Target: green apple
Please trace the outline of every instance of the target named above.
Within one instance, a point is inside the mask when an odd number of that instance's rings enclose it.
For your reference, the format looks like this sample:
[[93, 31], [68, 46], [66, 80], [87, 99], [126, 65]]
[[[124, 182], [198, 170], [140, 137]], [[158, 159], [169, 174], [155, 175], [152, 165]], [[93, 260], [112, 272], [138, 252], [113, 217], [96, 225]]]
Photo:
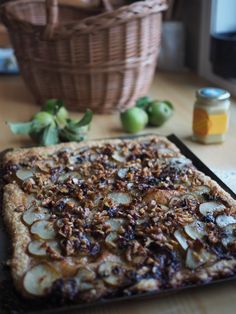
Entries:
[[56, 120], [59, 125], [62, 126], [66, 125], [67, 120], [69, 116], [68, 112], [65, 107], [61, 107], [57, 113], [56, 116]]
[[54, 118], [52, 114], [42, 111], [39, 112], [34, 115], [32, 120], [36, 123], [42, 128], [54, 123]]
[[133, 107], [120, 114], [121, 121], [123, 128], [126, 132], [132, 133], [136, 133], [144, 129], [148, 122], [148, 116], [146, 112], [144, 110], [137, 107]]
[[156, 101], [151, 102], [148, 107], [147, 110], [149, 121], [149, 125], [158, 127], [164, 124], [173, 114], [173, 106], [170, 102], [166, 101], [162, 101], [154, 100]]

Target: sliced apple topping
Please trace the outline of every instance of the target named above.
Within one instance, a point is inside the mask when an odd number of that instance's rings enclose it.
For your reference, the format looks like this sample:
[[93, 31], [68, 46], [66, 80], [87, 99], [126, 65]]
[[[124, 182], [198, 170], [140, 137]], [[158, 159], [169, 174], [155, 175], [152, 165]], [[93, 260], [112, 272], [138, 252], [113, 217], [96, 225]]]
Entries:
[[183, 249], [184, 250], [186, 250], [188, 247], [189, 246], [186, 238], [183, 231], [181, 230], [177, 230], [174, 232], [174, 236], [180, 245]]
[[105, 283], [111, 286], [116, 287], [120, 286], [124, 279], [124, 271], [121, 264], [114, 262], [110, 261], [106, 261], [99, 265], [98, 272], [99, 274], [102, 278]]
[[118, 236], [116, 232], [110, 232], [105, 239], [105, 243], [107, 247], [111, 249], [115, 249], [116, 248], [116, 244], [115, 241], [117, 240]]
[[115, 219], [110, 219], [105, 222], [105, 224], [110, 226], [111, 227], [111, 231], [118, 231], [122, 225], [123, 226], [125, 224], [125, 220], [121, 218], [113, 218]]
[[72, 165], [79, 163], [80, 159], [81, 161], [81, 156], [79, 155], [73, 155], [69, 157], [68, 160], [69, 164]]
[[191, 165], [192, 163], [192, 161], [184, 157], [172, 157], [174, 158], [170, 158], [169, 162], [175, 166], [177, 168], [182, 168], [188, 165]]
[[223, 240], [221, 241], [225, 248], [226, 247], [227, 249], [228, 245], [229, 245], [235, 242], [236, 241], [236, 237], [234, 236], [230, 236], [230, 235], [221, 239]]
[[36, 266], [35, 266], [28, 271], [24, 277], [23, 284], [24, 288], [26, 291], [28, 293], [35, 296], [41, 296], [46, 295], [48, 291], [51, 287], [54, 281], [60, 278], [59, 274], [53, 267], [48, 265], [49, 264], [43, 263], [45, 264], [40, 264]]
[[224, 215], [221, 215], [217, 216], [216, 220], [216, 224], [221, 228], [223, 228], [231, 224], [235, 224], [236, 222], [236, 218], [232, 216]]
[[18, 178], [22, 181], [26, 180], [34, 176], [34, 172], [30, 170], [23, 168], [22, 168], [16, 171], [16, 173], [17, 178]]
[[80, 178], [81, 180], [81, 176], [78, 172], [72, 171], [70, 172], [62, 173], [58, 178], [58, 182], [62, 183], [68, 179], [69, 178], [71, 178], [74, 184], [78, 183], [79, 181]]
[[134, 183], [130, 182], [126, 184], [128, 185], [126, 186], [129, 191], [133, 189], [134, 185]]
[[203, 236], [207, 234], [206, 229], [206, 227], [204, 223], [196, 220], [192, 223], [184, 226], [184, 230], [189, 237], [195, 240], [197, 239], [201, 239]]
[[60, 249], [59, 245], [57, 241], [51, 240], [47, 241], [47, 242], [39, 240], [34, 240], [29, 243], [28, 248], [29, 253], [32, 255], [40, 257], [47, 256], [48, 254], [48, 249], [50, 249], [55, 251], [58, 253], [60, 253]]
[[94, 271], [87, 267], [83, 267], [79, 268], [79, 269], [77, 273], [76, 278], [81, 281], [85, 281], [92, 282], [96, 277], [96, 275]]
[[215, 202], [205, 202], [207, 203], [202, 203], [199, 207], [199, 209], [200, 213], [204, 216], [213, 216], [213, 214], [221, 211], [224, 210], [225, 206], [223, 204]]
[[236, 224], [230, 224], [226, 226], [223, 230], [223, 236], [221, 241], [223, 245], [227, 248], [228, 245], [236, 241]]
[[193, 249], [189, 248], [187, 252], [186, 261], [186, 266], [191, 269], [195, 269], [209, 261], [213, 260], [216, 258], [211, 254], [210, 254], [207, 250], [203, 248], [198, 252], [194, 251]]
[[140, 291], [138, 292], [150, 291], [158, 289], [158, 280], [153, 278], [149, 278], [151, 279], [142, 279], [136, 284], [129, 289], [132, 291]]
[[35, 221], [42, 220], [46, 220], [50, 218], [50, 214], [48, 209], [47, 208], [39, 207], [35, 206], [37, 207], [31, 207], [26, 211], [23, 213], [22, 218], [25, 224], [29, 225], [28, 226], [32, 225]]
[[30, 232], [40, 238], [46, 240], [53, 239], [56, 237], [56, 233], [54, 229], [53, 223], [46, 220], [41, 220], [34, 222], [31, 227]]
[[112, 157], [115, 161], [123, 163], [121, 162], [125, 162], [126, 159], [124, 155], [123, 157], [120, 153], [121, 152], [115, 151], [112, 155]]
[[76, 276], [75, 279], [77, 283], [79, 291], [84, 291], [92, 289], [94, 286], [93, 281], [95, 280], [96, 276], [95, 272], [87, 267], [81, 267], [78, 271]]
[[130, 194], [123, 192], [113, 192], [108, 195], [116, 204], [120, 204], [127, 205], [131, 203], [132, 199], [130, 195]]
[[201, 185], [203, 186], [198, 186], [194, 187], [193, 191], [194, 191], [195, 194], [201, 195], [207, 193], [211, 192], [210, 191], [210, 188], [207, 186]]
[[117, 173], [118, 177], [122, 179], [125, 178], [128, 172], [128, 168], [123, 168], [119, 169]]
[[30, 194], [26, 196], [26, 199], [25, 204], [27, 209], [28, 209], [33, 206], [39, 205], [39, 202], [36, 198], [34, 194]]

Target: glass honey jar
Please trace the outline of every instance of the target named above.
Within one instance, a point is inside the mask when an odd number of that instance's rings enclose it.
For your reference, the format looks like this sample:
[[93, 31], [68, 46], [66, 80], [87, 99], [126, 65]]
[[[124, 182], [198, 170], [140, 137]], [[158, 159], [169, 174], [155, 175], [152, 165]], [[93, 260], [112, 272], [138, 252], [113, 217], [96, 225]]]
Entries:
[[194, 106], [193, 119], [193, 140], [206, 144], [215, 143], [220, 143], [224, 141], [228, 128], [229, 115], [230, 101], [230, 94], [228, 91], [218, 88], [207, 87], [199, 89], [196, 93], [196, 101]]

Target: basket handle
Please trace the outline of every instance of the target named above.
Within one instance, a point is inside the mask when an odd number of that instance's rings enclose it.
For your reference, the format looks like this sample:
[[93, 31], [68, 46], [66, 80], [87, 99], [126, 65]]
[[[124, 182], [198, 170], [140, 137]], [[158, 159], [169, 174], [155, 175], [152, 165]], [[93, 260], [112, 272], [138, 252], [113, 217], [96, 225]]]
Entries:
[[46, 0], [46, 26], [44, 34], [44, 36], [43, 36], [45, 40], [49, 40], [52, 39], [55, 27], [58, 25], [59, 16], [58, 7], [58, 0]]
[[101, 1], [103, 6], [107, 12], [109, 12], [113, 11], [113, 7], [111, 3], [110, 4], [110, 0], [103, 0]]
[[[43, 38], [46, 40], [50, 40], [53, 38], [53, 34], [55, 29], [58, 24], [59, 18], [59, 13], [58, 0], [46, 0], [46, 27], [45, 29]], [[110, 2], [110, 0], [101, 0], [101, 3], [105, 10], [105, 11], [109, 12], [113, 11], [113, 8]], [[74, 1], [74, 6], [76, 6], [76, 1]], [[62, 1], [65, 2], [66, 4], [66, 1]], [[78, 8], [78, 3], [77, 6]]]

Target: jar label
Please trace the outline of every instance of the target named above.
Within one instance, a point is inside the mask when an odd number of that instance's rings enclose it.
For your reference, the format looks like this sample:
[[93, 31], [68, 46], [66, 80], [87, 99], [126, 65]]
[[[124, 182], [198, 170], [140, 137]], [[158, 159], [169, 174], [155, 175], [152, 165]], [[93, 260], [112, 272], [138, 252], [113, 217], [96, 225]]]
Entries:
[[226, 133], [228, 125], [228, 118], [227, 113], [215, 114], [210, 115], [204, 110], [199, 108], [195, 108], [194, 110], [193, 125], [193, 130], [196, 135], [203, 136], [217, 134], [222, 134]]

